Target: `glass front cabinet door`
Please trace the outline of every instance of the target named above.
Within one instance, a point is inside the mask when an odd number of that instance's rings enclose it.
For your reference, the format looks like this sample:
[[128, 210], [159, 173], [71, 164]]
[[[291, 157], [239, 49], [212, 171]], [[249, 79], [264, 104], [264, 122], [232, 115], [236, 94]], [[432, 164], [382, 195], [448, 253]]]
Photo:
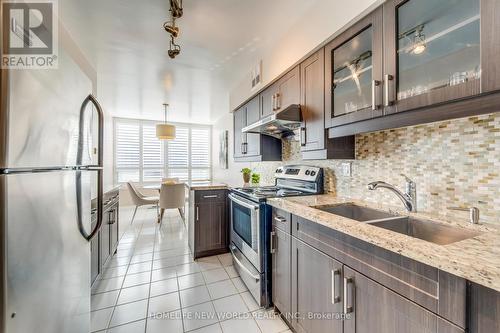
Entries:
[[500, 2], [496, 0], [389, 0], [384, 5], [384, 51], [384, 113], [390, 114], [469, 97], [498, 89], [500, 85], [500, 76], [498, 52], [500, 51], [500, 21]]
[[330, 120], [330, 127], [338, 126], [383, 115], [382, 100], [383, 60], [382, 55], [383, 25], [382, 27], [383, 11], [381, 7], [373, 12], [337, 37], [325, 47], [325, 99], [326, 121]]

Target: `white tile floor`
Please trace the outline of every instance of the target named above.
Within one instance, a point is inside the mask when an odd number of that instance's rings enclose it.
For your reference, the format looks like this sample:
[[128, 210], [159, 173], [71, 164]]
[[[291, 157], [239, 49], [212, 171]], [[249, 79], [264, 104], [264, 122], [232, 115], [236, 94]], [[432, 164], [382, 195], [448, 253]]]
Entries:
[[140, 209], [132, 226], [129, 225], [131, 211], [126, 207], [121, 213], [120, 227], [125, 231], [120, 241], [117, 254], [110, 261], [100, 280], [93, 286], [91, 325], [92, 332], [128, 333], [183, 332], [214, 333], [218, 332], [231, 333], [271, 333], [290, 332], [284, 322], [271, 311], [260, 309], [247, 290], [232, 265], [231, 257], [227, 254], [200, 259], [193, 262], [187, 242], [187, 232], [176, 210], [167, 213], [160, 230], [155, 222], [155, 210], [144, 208]]

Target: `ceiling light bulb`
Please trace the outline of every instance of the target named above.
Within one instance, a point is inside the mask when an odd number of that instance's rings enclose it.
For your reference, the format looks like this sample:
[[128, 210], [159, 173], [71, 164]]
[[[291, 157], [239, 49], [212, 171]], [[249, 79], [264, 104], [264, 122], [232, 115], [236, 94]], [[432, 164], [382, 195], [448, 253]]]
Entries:
[[423, 53], [426, 49], [426, 43], [425, 36], [422, 32], [422, 30], [417, 30], [414, 38], [412, 52], [417, 55]]
[[426, 48], [425, 44], [418, 44], [420, 45], [416, 45], [413, 50], [413, 53], [418, 55], [419, 54], [420, 54], [424, 52]]

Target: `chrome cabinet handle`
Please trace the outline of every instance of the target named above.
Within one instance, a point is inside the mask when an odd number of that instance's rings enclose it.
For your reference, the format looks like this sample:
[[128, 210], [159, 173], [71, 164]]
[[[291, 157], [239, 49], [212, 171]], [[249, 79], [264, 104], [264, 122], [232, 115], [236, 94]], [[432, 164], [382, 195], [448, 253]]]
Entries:
[[[354, 283], [354, 279], [351, 277], [348, 278], [344, 277], [344, 314], [346, 314], [354, 312], [354, 296], [355, 292]], [[351, 298], [349, 302], [348, 300], [349, 300], [348, 294], [349, 296], [348, 287], [352, 285], [352, 290], [350, 294]]]
[[336, 269], [331, 271], [331, 276], [332, 292], [331, 303], [334, 304], [338, 303], [341, 299], [340, 295], [337, 295], [338, 289], [338, 284], [340, 284], [340, 276], [341, 274], [340, 269]]
[[199, 206], [196, 206], [196, 221], [199, 221]]
[[280, 98], [282, 96], [278, 93], [276, 93], [276, 110], [279, 110], [281, 107], [281, 102]]
[[386, 74], [384, 78], [384, 82], [385, 98], [385, 106], [387, 107], [393, 105], [393, 102], [390, 97], [390, 80], [391, 82], [394, 78], [392, 75], [388, 74]]
[[301, 127], [300, 130], [300, 138], [301, 146], [305, 146], [306, 144], [306, 129], [305, 127]]
[[273, 94], [272, 97], [272, 110], [275, 111], [276, 109], [276, 94]]
[[218, 195], [204, 195], [203, 198], [218, 198]]
[[79, 128], [77, 155], [77, 165], [81, 165], [83, 158], [83, 150], [84, 144], [83, 140], [84, 136], [84, 131], [85, 109], [89, 102], [95, 106], [98, 116], [98, 158], [97, 165], [92, 165], [87, 168], [88, 171], [97, 171], [97, 209], [96, 226], [88, 235], [84, 228], [82, 219], [81, 194], [81, 172], [76, 172], [76, 188], [77, 210], [77, 222], [79, 230], [82, 236], [88, 241], [95, 237], [101, 228], [103, 221], [103, 199], [104, 195], [103, 186], [103, 161], [104, 139], [104, 113], [96, 97], [91, 94], [89, 94], [83, 102], [80, 109]]
[[372, 83], [372, 110], [375, 111], [381, 106], [377, 103], [378, 98], [376, 97], [378, 96], [377, 91], [379, 89], [377, 89], [380, 85], [380, 81], [378, 80], [373, 80]]
[[276, 252], [275, 243], [276, 232], [274, 231], [273, 230], [270, 234], [270, 253], [273, 254]]
[[287, 219], [283, 217], [279, 216], [275, 216], [274, 219], [276, 222], [283, 223], [287, 222]]

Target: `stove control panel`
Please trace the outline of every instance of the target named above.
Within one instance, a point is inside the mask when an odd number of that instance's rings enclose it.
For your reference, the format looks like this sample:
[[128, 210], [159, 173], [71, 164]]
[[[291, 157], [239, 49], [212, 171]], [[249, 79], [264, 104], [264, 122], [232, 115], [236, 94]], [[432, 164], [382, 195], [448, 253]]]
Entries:
[[293, 179], [309, 181], [316, 181], [321, 174], [321, 168], [312, 166], [283, 166], [276, 169], [275, 174], [275, 178], [280, 179]]

